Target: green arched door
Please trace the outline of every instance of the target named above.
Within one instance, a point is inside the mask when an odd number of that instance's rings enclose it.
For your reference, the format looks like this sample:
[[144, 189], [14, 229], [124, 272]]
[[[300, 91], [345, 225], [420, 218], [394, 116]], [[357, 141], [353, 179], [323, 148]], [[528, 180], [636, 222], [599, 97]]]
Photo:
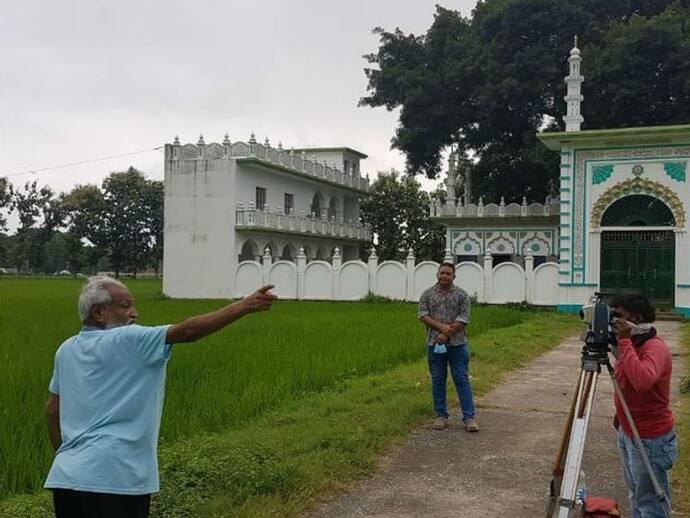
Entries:
[[[655, 305], [663, 307], [672, 307], [674, 302], [675, 254], [675, 240], [673, 230], [675, 219], [670, 209], [659, 199], [646, 195], [631, 195], [622, 198], [612, 204], [603, 214], [601, 222], [602, 231], [601, 242], [601, 292], [608, 293], [638, 292], [647, 296]], [[636, 227], [635, 230], [625, 230], [620, 227]], [[657, 227], [649, 230], [640, 229], [640, 227]], [[618, 227], [607, 231], [607, 227]], [[662, 230], [658, 227], [669, 228]]]

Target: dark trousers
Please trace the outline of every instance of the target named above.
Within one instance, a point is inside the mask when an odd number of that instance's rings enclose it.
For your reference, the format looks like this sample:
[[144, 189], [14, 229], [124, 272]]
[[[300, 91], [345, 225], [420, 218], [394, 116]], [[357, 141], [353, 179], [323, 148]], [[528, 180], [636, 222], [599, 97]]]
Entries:
[[151, 495], [123, 495], [99, 493], [60, 489], [53, 489], [53, 496], [56, 518], [149, 518], [149, 512]]

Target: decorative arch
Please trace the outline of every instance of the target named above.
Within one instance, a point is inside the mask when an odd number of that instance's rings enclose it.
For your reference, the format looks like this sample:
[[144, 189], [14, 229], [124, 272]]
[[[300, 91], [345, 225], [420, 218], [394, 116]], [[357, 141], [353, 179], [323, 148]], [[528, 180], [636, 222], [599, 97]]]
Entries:
[[667, 187], [657, 182], [644, 178], [638, 176], [619, 183], [610, 188], [601, 195], [592, 208], [590, 220], [590, 224], [593, 229], [597, 229], [601, 227], [602, 218], [606, 210], [617, 201], [627, 196], [636, 195], [647, 195], [659, 199], [665, 203], [672, 213], [675, 220], [675, 227], [680, 228], [685, 226], [686, 217], [684, 205], [676, 193]]
[[551, 255], [550, 245], [548, 241], [536, 235], [530, 238], [523, 242], [521, 250], [521, 255], [525, 256], [529, 255], [538, 256], [547, 256]]
[[601, 218], [601, 226], [609, 227], [614, 226], [660, 226], [675, 227], [675, 219], [671, 210], [663, 201], [658, 198], [644, 194], [634, 194], [620, 198], [612, 203], [604, 212]]
[[505, 254], [515, 254], [516, 252], [515, 246], [513, 242], [502, 235], [500, 235], [487, 243], [487, 247], [491, 250], [491, 253], [495, 255], [498, 254], [504, 255]]
[[480, 241], [469, 236], [457, 238], [453, 246], [453, 248], [455, 255], [482, 255], [482, 249]]
[[253, 239], [249, 238], [243, 244], [241, 250], [239, 259], [240, 261], [249, 260], [255, 260], [259, 255], [259, 249]]
[[297, 251], [294, 245], [290, 243], [286, 243], [282, 248], [280, 256], [281, 260], [286, 260], [294, 262], [297, 256]]
[[310, 213], [313, 214], [316, 219], [320, 219], [323, 206], [325, 202], [323, 195], [319, 192], [316, 192], [313, 197], [312, 200]]
[[335, 195], [330, 198], [327, 214], [327, 218], [329, 221], [335, 218], [337, 214], [337, 205], [338, 201]]

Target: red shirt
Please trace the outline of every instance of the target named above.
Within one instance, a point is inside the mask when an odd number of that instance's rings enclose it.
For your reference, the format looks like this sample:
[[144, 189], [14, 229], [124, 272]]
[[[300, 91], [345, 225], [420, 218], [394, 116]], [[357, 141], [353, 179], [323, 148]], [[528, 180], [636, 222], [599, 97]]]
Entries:
[[[658, 337], [652, 337], [639, 347], [634, 347], [631, 339], [622, 339], [618, 341], [619, 349], [619, 356], [615, 366], [615, 375], [641, 437], [646, 438], [658, 437], [671, 431], [675, 422], [669, 406], [672, 365], [671, 353], [667, 345]], [[632, 431], [628, 423], [617, 395], [615, 401], [617, 417], [626, 435], [632, 436]]]

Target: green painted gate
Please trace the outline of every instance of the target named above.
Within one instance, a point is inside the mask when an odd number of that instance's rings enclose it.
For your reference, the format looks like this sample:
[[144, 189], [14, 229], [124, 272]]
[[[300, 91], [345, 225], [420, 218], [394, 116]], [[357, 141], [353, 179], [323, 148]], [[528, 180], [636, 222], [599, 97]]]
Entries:
[[674, 286], [675, 242], [673, 230], [625, 231], [602, 231], [601, 248], [601, 292], [608, 293], [638, 292], [645, 295], [658, 307], [672, 307], [674, 303]]

